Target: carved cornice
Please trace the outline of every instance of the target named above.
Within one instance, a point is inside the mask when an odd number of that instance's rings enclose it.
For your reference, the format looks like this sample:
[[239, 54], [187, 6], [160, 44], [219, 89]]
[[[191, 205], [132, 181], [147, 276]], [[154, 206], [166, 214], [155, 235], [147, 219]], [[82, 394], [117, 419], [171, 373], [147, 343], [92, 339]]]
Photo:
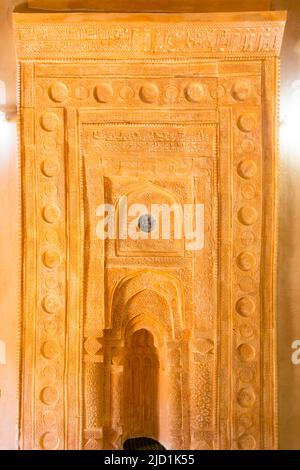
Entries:
[[184, 58], [187, 53], [196, 57], [217, 57], [230, 56], [242, 58], [252, 56], [261, 57], [279, 55], [281, 46], [286, 15], [284, 11], [264, 13], [232, 14], [180, 14], [176, 15], [138, 14], [121, 14], [108, 16], [100, 13], [36, 14], [14, 13], [14, 23], [18, 58], [26, 60], [59, 60], [64, 61], [78, 59], [96, 60], [106, 58], [126, 59], [135, 58], [155, 59], [166, 58]]

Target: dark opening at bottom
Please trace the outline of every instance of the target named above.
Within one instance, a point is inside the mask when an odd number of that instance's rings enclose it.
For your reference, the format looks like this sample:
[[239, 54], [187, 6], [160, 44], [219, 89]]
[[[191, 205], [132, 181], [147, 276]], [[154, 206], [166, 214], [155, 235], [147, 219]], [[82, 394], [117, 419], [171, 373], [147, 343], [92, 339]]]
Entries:
[[146, 437], [137, 437], [135, 438], [130, 438], [126, 440], [123, 444], [123, 449], [126, 450], [165, 450], [165, 447], [157, 441], [153, 439]]

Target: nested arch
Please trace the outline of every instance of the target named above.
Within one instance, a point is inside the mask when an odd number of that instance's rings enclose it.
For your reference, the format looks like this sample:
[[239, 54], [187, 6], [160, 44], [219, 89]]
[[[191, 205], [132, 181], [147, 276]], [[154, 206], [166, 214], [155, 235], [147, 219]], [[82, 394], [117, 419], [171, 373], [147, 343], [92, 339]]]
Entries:
[[[115, 204], [115, 208], [118, 238], [116, 238], [115, 245], [116, 253], [128, 255], [132, 254], [146, 256], [150, 254], [154, 256], [158, 254], [183, 254], [184, 246], [183, 212], [182, 204], [177, 195], [165, 188], [149, 181], [146, 181], [133, 186], [128, 190], [121, 194]], [[140, 233], [138, 224], [141, 217], [148, 217], [153, 221], [153, 227], [145, 237], [145, 233]], [[124, 214], [128, 214], [128, 218], [124, 218]]]
[[177, 279], [172, 275], [156, 270], [143, 270], [125, 277], [117, 285], [113, 293], [111, 308], [110, 327], [118, 336], [124, 337], [124, 333], [129, 322], [139, 321], [141, 328], [143, 323], [143, 317], [149, 324], [151, 317], [154, 324], [160, 325], [160, 329], [170, 337], [174, 339], [179, 336], [180, 332], [184, 327], [183, 305], [181, 288]]

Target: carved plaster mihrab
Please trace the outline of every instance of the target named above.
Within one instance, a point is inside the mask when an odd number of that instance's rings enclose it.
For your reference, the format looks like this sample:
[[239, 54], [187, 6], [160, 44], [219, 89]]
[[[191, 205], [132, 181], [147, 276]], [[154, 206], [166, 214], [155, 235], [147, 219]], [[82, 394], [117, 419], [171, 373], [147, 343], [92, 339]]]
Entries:
[[[22, 263], [23, 271], [21, 330], [20, 418], [19, 443], [21, 449], [121, 449], [125, 439], [145, 435], [159, 440], [168, 449], [273, 449], [277, 447], [275, 285], [277, 116], [278, 60], [285, 19], [283, 12], [238, 14], [173, 14], [18, 13], [13, 16], [19, 68], [23, 243]], [[204, 246], [195, 251], [188, 250], [184, 239], [98, 239], [97, 234], [97, 209], [100, 204], [112, 204], [117, 214], [122, 196], [137, 204], [204, 205]], [[152, 222], [146, 213], [141, 225]]]

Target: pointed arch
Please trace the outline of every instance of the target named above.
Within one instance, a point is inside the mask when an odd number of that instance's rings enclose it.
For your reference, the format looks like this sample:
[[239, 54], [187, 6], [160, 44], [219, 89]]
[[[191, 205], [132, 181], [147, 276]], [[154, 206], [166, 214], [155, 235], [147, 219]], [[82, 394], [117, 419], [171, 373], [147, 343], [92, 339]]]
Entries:
[[168, 335], [173, 338], [178, 336], [180, 332], [184, 327], [184, 318], [182, 294], [181, 288], [177, 278], [170, 274], [159, 270], [145, 269], [124, 277], [116, 286], [112, 294], [111, 304], [110, 327], [117, 333], [122, 334], [127, 323], [135, 317], [138, 317], [142, 313], [137, 311], [135, 315], [131, 312], [130, 319], [127, 314], [127, 309], [130, 302], [136, 296], [144, 292], [150, 293], [149, 297], [151, 298], [151, 292], [162, 299], [162, 305], [165, 305], [164, 312], [155, 312], [151, 311], [151, 305], [145, 305], [143, 310], [144, 316], [157, 318], [158, 323], [162, 325]]

